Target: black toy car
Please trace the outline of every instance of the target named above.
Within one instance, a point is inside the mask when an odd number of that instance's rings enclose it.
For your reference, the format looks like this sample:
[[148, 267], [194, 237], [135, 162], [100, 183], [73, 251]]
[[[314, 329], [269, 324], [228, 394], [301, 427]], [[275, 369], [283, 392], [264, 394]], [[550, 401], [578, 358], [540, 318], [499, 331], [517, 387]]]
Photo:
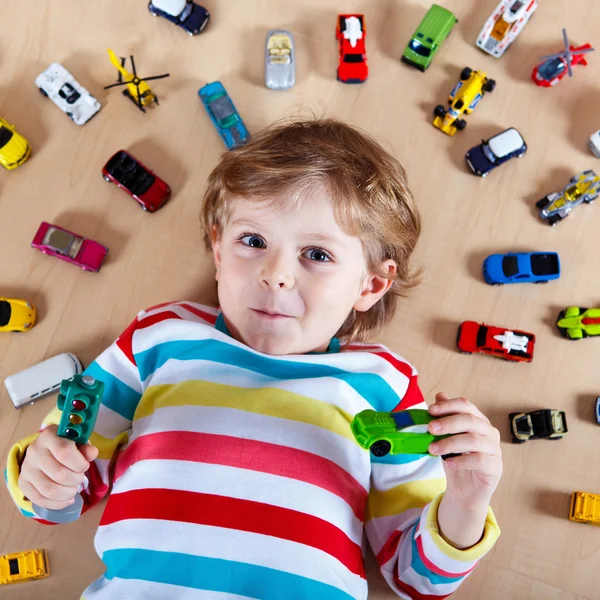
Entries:
[[194, 3], [190, 0], [149, 0], [148, 8], [152, 15], [165, 18], [184, 29], [190, 36], [198, 34], [204, 29], [208, 22], [210, 15], [208, 11], [203, 7]]
[[565, 412], [552, 409], [543, 409], [527, 413], [512, 413], [508, 416], [511, 423], [512, 443], [524, 443], [530, 439], [549, 439], [553, 440], [560, 439], [568, 432]]

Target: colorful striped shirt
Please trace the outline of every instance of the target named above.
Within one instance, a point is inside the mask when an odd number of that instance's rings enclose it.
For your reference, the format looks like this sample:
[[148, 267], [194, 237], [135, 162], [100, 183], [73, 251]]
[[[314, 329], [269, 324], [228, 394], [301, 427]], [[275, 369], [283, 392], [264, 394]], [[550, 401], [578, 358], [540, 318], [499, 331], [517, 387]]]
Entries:
[[[401, 598], [440, 599], [452, 593], [494, 543], [500, 532], [490, 509], [480, 543], [462, 552], [446, 543], [438, 533], [437, 509], [446, 484], [440, 457], [413, 455], [374, 456], [355, 442], [349, 426], [354, 415], [365, 408], [386, 411], [425, 406], [413, 367], [383, 346], [355, 343], [340, 349], [335, 338], [326, 353], [273, 356], [256, 351], [230, 337], [218, 310], [190, 302], [176, 302], [142, 311], [124, 333], [84, 371], [105, 383], [104, 396], [91, 442], [100, 449], [87, 474], [89, 485], [82, 493], [85, 511], [110, 492], [94, 542], [106, 568], [105, 574], [82, 593], [85, 600], [186, 599], [350, 600], [368, 598], [363, 559], [367, 539], [390, 586]], [[34, 435], [12, 447], [5, 476], [13, 499], [24, 515], [36, 518], [31, 505], [16, 485], [22, 458]], [[44, 421], [41, 429], [60, 420], [57, 408]]]

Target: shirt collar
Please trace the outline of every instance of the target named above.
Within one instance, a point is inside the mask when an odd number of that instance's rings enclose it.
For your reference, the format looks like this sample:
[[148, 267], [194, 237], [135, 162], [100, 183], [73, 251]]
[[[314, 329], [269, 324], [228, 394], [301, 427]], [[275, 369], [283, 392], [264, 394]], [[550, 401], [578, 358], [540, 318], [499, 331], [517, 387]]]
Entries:
[[[332, 337], [327, 348], [324, 352], [310, 352], [306, 354], [331, 354], [340, 352], [340, 340], [336, 337]], [[231, 337], [229, 330], [228, 330], [224, 320], [223, 313], [219, 313], [215, 325], [215, 329]]]

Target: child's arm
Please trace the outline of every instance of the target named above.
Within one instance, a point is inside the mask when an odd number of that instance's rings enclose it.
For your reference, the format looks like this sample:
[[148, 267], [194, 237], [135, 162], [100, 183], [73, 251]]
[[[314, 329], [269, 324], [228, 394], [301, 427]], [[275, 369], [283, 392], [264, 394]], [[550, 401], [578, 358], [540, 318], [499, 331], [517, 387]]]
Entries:
[[[87, 488], [81, 492], [84, 503], [83, 512], [101, 500], [108, 492], [111, 481], [111, 465], [119, 448], [126, 443], [133, 416], [142, 392], [142, 385], [137, 365], [132, 352], [132, 338], [137, 326], [137, 318], [119, 338], [86, 369], [84, 373], [104, 382], [105, 386], [102, 402], [93, 433], [90, 438], [91, 446], [81, 447], [78, 452], [72, 444], [55, 436], [53, 431], [48, 431], [39, 441], [28, 463], [27, 450], [39, 437], [41, 432], [60, 421], [60, 411], [55, 407], [46, 417], [39, 432], [15, 444], [9, 452], [5, 474], [9, 491], [14, 501], [25, 516], [35, 517], [31, 501], [20, 488], [20, 482], [32, 495], [32, 480], [42, 487], [35, 502], [50, 509], [59, 508], [59, 504], [65, 505], [65, 490], [60, 487], [77, 487], [73, 484], [90, 460], [89, 469], [85, 472], [88, 482]], [[61, 444], [77, 453], [69, 456]], [[52, 453], [52, 447], [56, 450], [58, 457]]]
[[[442, 460], [438, 456], [406, 455], [388, 455], [382, 458], [371, 456], [372, 464], [371, 484], [365, 528], [371, 546], [376, 556], [383, 575], [393, 590], [402, 598], [445, 597], [454, 592], [475, 566], [478, 560], [490, 550], [499, 535], [499, 530], [491, 509], [486, 505], [483, 511], [452, 513], [450, 509], [458, 503], [448, 493]], [[417, 375], [413, 373], [407, 391], [397, 409], [412, 408], [427, 408], [417, 385]], [[455, 540], [457, 519], [461, 519], [475, 540], [468, 548], [460, 550], [460, 541], [467, 541], [469, 534], [462, 540], [460, 532]], [[461, 451], [457, 445], [440, 447], [439, 455]], [[416, 397], [422, 399], [420, 404], [413, 404]], [[444, 530], [439, 524], [444, 519]], [[453, 438], [447, 438], [439, 444]], [[441, 433], [452, 433], [446, 430]]]

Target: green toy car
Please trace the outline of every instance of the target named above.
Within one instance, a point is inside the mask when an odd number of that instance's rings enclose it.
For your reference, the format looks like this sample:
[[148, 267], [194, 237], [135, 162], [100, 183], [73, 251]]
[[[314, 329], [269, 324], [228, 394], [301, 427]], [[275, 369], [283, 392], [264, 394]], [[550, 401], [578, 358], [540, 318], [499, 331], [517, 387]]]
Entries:
[[590, 309], [578, 307], [569, 307], [560, 312], [557, 321], [557, 326], [562, 336], [572, 340], [576, 340], [591, 336], [600, 336], [600, 308], [592, 308]]
[[76, 374], [72, 378], [62, 381], [57, 401], [57, 406], [62, 412], [57, 435], [73, 441], [78, 444], [86, 444], [93, 430], [101, 402], [104, 389], [104, 383], [89, 375]]
[[427, 426], [430, 421], [435, 420], [426, 409], [412, 409], [394, 412], [379, 412], [369, 409], [359, 412], [353, 419], [351, 425], [352, 432], [357, 442], [362, 448], [370, 450], [375, 457], [382, 457], [388, 454], [427, 454], [429, 446], [432, 442], [448, 437], [448, 435], [437, 436], [428, 432]]
[[457, 20], [452, 12], [436, 4], [433, 4], [414, 33], [410, 41], [405, 49], [401, 60], [406, 63], [424, 72], [428, 68], [432, 61], [435, 54], [442, 43], [448, 36]]

